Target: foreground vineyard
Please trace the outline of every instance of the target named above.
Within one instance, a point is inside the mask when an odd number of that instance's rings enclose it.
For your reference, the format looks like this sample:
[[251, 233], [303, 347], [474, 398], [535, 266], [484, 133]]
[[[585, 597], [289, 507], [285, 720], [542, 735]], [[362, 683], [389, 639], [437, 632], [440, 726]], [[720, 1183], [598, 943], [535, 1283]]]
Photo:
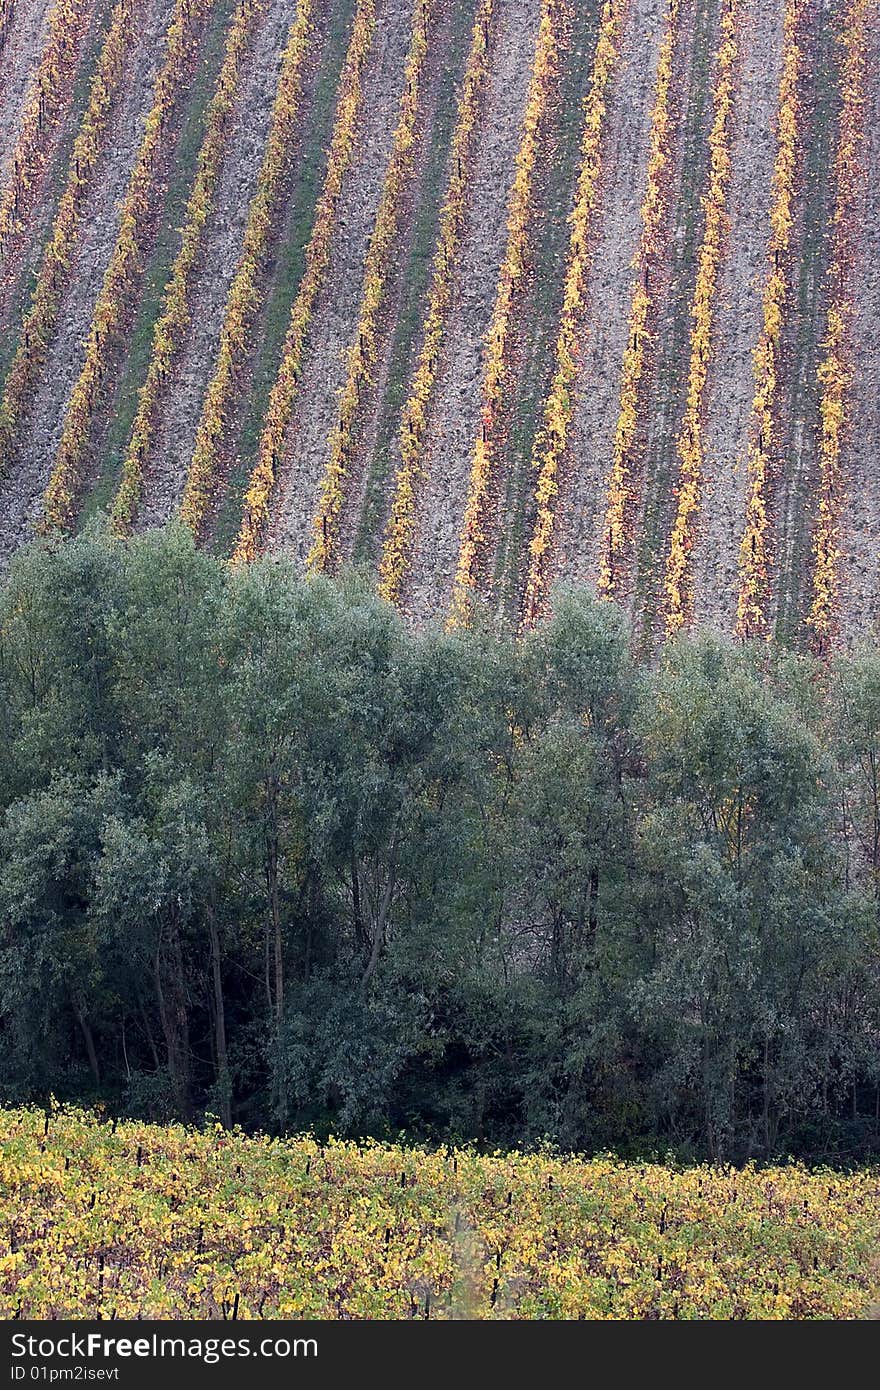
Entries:
[[[267, 550], [288, 550], [304, 570], [368, 564], [380, 591], [414, 620], [469, 622], [481, 606], [520, 627], [552, 613], [556, 581], [583, 581], [627, 604], [648, 644], [702, 621], [746, 637], [773, 633], [826, 650], [874, 618], [880, 512], [859, 484], [877, 416], [855, 405], [877, 397], [869, 227], [878, 148], [868, 116], [880, 98], [877, 53], [878, 0], [584, 0], [480, 0], [164, 1], [34, 0], [3, 11], [0, 63], [4, 132], [0, 161], [0, 555], [5, 560], [39, 527], [74, 529], [101, 507], [122, 533], [179, 512], [204, 545], [244, 562]], [[148, 100], [135, 93], [134, 70], [155, 73]]]
[[5, 1317], [360, 1318], [857, 1318], [870, 1315], [879, 1294], [880, 1188], [877, 1173], [843, 1174], [794, 1166], [767, 1169], [671, 1168], [521, 1154], [481, 1156], [467, 1149], [436, 1152], [299, 1139], [275, 1142], [222, 1131], [100, 1123], [91, 1114], [14, 1110], [0, 1113], [0, 1217], [9, 1236], [9, 1252], [0, 1257], [0, 1315]]

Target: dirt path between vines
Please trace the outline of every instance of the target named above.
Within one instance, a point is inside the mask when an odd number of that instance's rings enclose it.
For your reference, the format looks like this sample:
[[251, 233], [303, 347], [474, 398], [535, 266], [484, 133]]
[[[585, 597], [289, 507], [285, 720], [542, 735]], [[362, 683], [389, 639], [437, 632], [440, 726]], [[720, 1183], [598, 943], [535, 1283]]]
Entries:
[[164, 52], [163, 37], [173, 9], [173, 0], [153, 0], [146, 11], [139, 41], [130, 52], [124, 98], [116, 114], [113, 131], [96, 170], [81, 223], [82, 229], [68, 288], [62, 307], [57, 334], [48, 356], [34, 406], [24, 430], [18, 459], [0, 491], [0, 513], [5, 518], [0, 540], [0, 565], [23, 543], [38, 512], [61, 432], [66, 404], [82, 364], [84, 340], [118, 230], [120, 205], [152, 102], [154, 80]]
[[418, 527], [411, 570], [403, 589], [403, 610], [419, 623], [443, 617], [448, 607], [454, 578], [470, 470], [471, 454], [479, 423], [484, 340], [493, 309], [498, 276], [506, 247], [508, 200], [521, 133], [540, 14], [539, 0], [504, 0], [499, 9], [490, 72], [472, 170], [467, 221], [458, 264], [456, 300], [449, 321], [431, 416], [418, 509]]
[[638, 641], [650, 649], [662, 632], [661, 601], [669, 535], [674, 513], [679, 464], [675, 440], [686, 402], [692, 306], [700, 248], [706, 226], [703, 206], [708, 166], [708, 140], [713, 114], [712, 93], [720, 33], [721, 5], [714, 0], [692, 0], [681, 17], [674, 67], [672, 107], [676, 123], [671, 134], [671, 186], [665, 246], [652, 272], [658, 282], [652, 331], [655, 346], [639, 400], [635, 474], [639, 491], [632, 509], [632, 559], [622, 580], [637, 631]]
[[740, 76], [731, 154], [731, 179], [728, 198], [729, 226], [718, 284], [704, 432], [705, 464], [703, 495], [693, 560], [695, 620], [731, 632], [736, 618], [739, 545], [744, 525], [749, 429], [754, 391], [753, 352], [761, 331], [763, 290], [768, 267], [766, 249], [769, 238], [784, 9], [784, 0], [751, 0], [740, 31]]
[[164, 395], [145, 481], [144, 499], [136, 530], [163, 524], [176, 509], [183, 492], [206, 388], [212, 375], [228, 292], [238, 263], [251, 198], [255, 192], [269, 126], [281, 58], [296, 9], [296, 0], [270, 0], [250, 47], [200, 263], [192, 289], [190, 327], [186, 341]]
[[829, 0], [808, 9], [804, 36], [805, 72], [801, 95], [802, 123], [802, 155], [793, 243], [796, 254], [789, 313], [783, 325], [779, 398], [779, 474], [773, 481], [771, 503], [774, 520], [773, 619], [777, 635], [792, 641], [802, 636], [802, 620], [810, 598], [812, 569], [811, 540], [818, 486], [818, 443], [819, 391], [817, 374], [828, 309], [828, 272], [836, 191], [834, 164], [839, 131], [840, 95], [835, 17]]
[[595, 242], [588, 275], [586, 317], [569, 455], [563, 464], [557, 524], [559, 540], [554, 566], [555, 575], [564, 582], [595, 582], [606, 501], [606, 486], [619, 407], [621, 365], [628, 332], [629, 310], [635, 284], [633, 266], [641, 233], [641, 206], [645, 188], [651, 117], [660, 45], [665, 26], [665, 5], [658, 0], [630, 0], [618, 69], [608, 103], [602, 150], [602, 177], [594, 224]]
[[[397, 434], [386, 456], [387, 462], [377, 458], [380, 432], [393, 363], [395, 336], [407, 291], [415, 225], [425, 203], [434, 199], [438, 210], [446, 191], [449, 168], [449, 146], [445, 147], [441, 178], [436, 187], [426, 187], [425, 177], [441, 101], [444, 78], [451, 80], [459, 93], [461, 72], [470, 46], [472, 23], [466, 25], [467, 42], [464, 55], [457, 52], [454, 36], [455, 17], [447, 6], [437, 14], [423, 82], [412, 170], [399, 212], [394, 269], [389, 277], [378, 337], [378, 360], [368, 406], [358, 424], [356, 452], [340, 517], [339, 540], [340, 555], [351, 561], [369, 500], [385, 522], [390, 508], [396, 470], [400, 461]], [[421, 325], [411, 345], [405, 373], [408, 385], [421, 342]], [[423, 297], [418, 316], [423, 320], [426, 307]], [[384, 477], [371, 477], [373, 470], [384, 470]], [[427, 274], [426, 293], [430, 292], [431, 275]], [[472, 21], [471, 5], [467, 5], [468, 21]]]
[[49, 16], [54, 0], [17, 0], [0, 62], [0, 188], [6, 184], [11, 156], [19, 135], [20, 121], [30, 82], [38, 69], [47, 33]]
[[82, 30], [70, 85], [70, 97], [56, 124], [49, 156], [29, 206], [26, 223], [10, 245], [0, 273], [0, 339], [13, 325], [16, 336], [30, 301], [31, 288], [43, 256], [45, 245], [65, 187], [71, 148], [81, 128], [95, 70], [105, 37], [112, 0], [97, 0]]
[[411, 7], [405, 0], [388, 0], [377, 9], [375, 37], [365, 73], [358, 145], [344, 179], [332, 241], [330, 269], [315, 309], [303, 362], [302, 383], [288, 435], [287, 453], [268, 541], [270, 549], [284, 548], [303, 564], [312, 543], [312, 525], [328, 454], [327, 443], [337, 412], [337, 400], [346, 378], [346, 354], [357, 325], [365, 259], [379, 201], [397, 119], [410, 33]]
[[848, 428], [843, 457], [847, 494], [841, 529], [841, 631], [849, 643], [877, 638], [880, 619], [880, 468], [877, 461], [880, 448], [880, 32], [869, 33], [866, 68], [867, 93], [864, 112], [863, 195], [855, 223], [857, 258], [851, 296], [856, 309], [851, 338], [855, 373], [848, 405]]

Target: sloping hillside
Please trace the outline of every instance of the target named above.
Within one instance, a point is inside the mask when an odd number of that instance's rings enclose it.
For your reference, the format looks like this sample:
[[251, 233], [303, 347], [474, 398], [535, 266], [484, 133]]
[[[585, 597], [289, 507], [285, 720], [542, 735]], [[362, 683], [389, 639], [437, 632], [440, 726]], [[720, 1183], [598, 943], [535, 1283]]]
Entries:
[[125, 533], [181, 515], [204, 544], [239, 560], [283, 548], [312, 570], [361, 563], [413, 621], [466, 619], [479, 600], [516, 626], [547, 614], [556, 581], [584, 581], [629, 604], [647, 644], [692, 623], [828, 646], [858, 637], [879, 614], [877, 218], [880, 11], [876, 0], [255, 0], [13, 0], [0, 19], [0, 559], [4, 564], [36, 528], [75, 529], [100, 509]]

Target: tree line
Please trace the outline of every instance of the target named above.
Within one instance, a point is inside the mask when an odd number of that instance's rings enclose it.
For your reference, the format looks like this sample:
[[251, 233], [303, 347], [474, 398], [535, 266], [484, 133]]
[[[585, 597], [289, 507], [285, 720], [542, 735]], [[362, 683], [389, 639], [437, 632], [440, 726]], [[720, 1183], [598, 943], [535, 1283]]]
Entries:
[[206, 1113], [249, 1127], [520, 1145], [551, 1140], [566, 1148], [737, 1160], [785, 1155], [858, 1161], [880, 1152], [880, 652], [869, 646], [825, 664], [773, 644], [733, 644], [706, 633], [677, 638], [652, 662], [636, 660], [624, 613], [581, 590], [559, 595], [554, 619], [519, 643], [479, 621], [468, 631], [414, 633], [362, 576], [302, 580], [283, 558], [232, 568], [195, 546], [187, 529], [172, 527], [123, 544], [95, 525], [74, 541], [36, 543], [14, 561], [0, 595], [0, 1096], [11, 1101], [56, 1095], [148, 1117], [193, 1120]]

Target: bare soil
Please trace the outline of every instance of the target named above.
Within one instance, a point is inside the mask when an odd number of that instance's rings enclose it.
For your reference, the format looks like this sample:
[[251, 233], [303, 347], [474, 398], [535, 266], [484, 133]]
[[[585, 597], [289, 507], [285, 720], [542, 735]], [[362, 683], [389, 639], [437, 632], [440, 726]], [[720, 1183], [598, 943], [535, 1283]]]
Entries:
[[470, 470], [471, 454], [479, 423], [484, 340], [492, 314], [498, 275], [506, 247], [508, 199], [519, 144], [540, 13], [539, 0], [504, 0], [499, 8], [489, 80], [485, 95], [482, 124], [473, 164], [467, 225], [456, 270], [458, 283], [437, 384], [419, 506], [418, 528], [411, 571], [404, 588], [404, 610], [415, 620], [422, 622], [444, 615], [451, 597]]
[[[535, 525], [535, 447], [556, 368], [556, 350], [571, 243], [571, 217], [574, 211], [582, 151], [584, 103], [594, 63], [603, 0], [594, 1], [566, 12], [560, 34], [560, 59], [542, 123], [533, 192], [534, 212], [529, 232], [526, 273], [518, 290], [508, 348], [508, 373], [496, 427], [499, 448], [486, 513], [488, 541], [478, 575], [482, 596], [497, 624], [519, 622], [522, 596], [528, 573], [528, 543]], [[581, 312], [579, 328], [587, 316]]]
[[686, 400], [692, 305], [700, 246], [705, 228], [703, 200], [708, 162], [708, 137], [712, 119], [712, 89], [720, 29], [720, 4], [714, 0], [693, 0], [682, 12], [674, 65], [672, 109], [678, 119], [671, 137], [672, 162], [668, 249], [652, 273], [657, 277], [652, 357], [646, 372], [640, 404], [636, 464], [639, 494], [633, 513], [633, 558], [630, 606], [638, 626], [639, 640], [650, 648], [662, 630], [660, 603], [670, 529], [674, 514], [679, 465], [676, 439]]
[[697, 541], [693, 552], [695, 620], [730, 632], [735, 624], [739, 549], [745, 514], [749, 428], [754, 390], [753, 351], [761, 331], [763, 290], [766, 277], [773, 170], [776, 152], [776, 118], [781, 60], [784, 0], [751, 0], [741, 27], [740, 80], [731, 155], [732, 170], [728, 198], [729, 226], [717, 292], [705, 426], [705, 474]]
[[[389, 444], [379, 433], [386, 424], [392, 390], [399, 385], [391, 376], [398, 364], [394, 362], [395, 331], [406, 317], [414, 237], [418, 219], [438, 213], [448, 181], [448, 139], [445, 143], [442, 170], [433, 187], [426, 186], [426, 175], [434, 141], [444, 81], [451, 81], [457, 92], [472, 33], [473, 3], [462, 4], [463, 17], [450, 4], [437, 11], [423, 79], [413, 161], [408, 188], [399, 208], [395, 263], [390, 273], [377, 337], [379, 362], [369, 404], [359, 424], [357, 447], [340, 522], [340, 553], [346, 560], [361, 559], [381, 543], [381, 527], [390, 509], [396, 471], [400, 461], [398, 434], [399, 411], [390, 411], [394, 433]], [[404, 377], [408, 381], [414, 366], [422, 335], [417, 327], [410, 340]], [[430, 284], [429, 268], [423, 293], [419, 297], [418, 324], [423, 323]], [[456, 42], [460, 28], [465, 30], [466, 43]]]
[[62, 429], [66, 404], [82, 364], [83, 344], [118, 230], [120, 206], [152, 101], [154, 79], [163, 54], [163, 38], [173, 7], [172, 0], [153, 0], [146, 8], [143, 29], [130, 55], [124, 98], [116, 113], [113, 132], [93, 177], [92, 190], [81, 221], [81, 231], [71, 282], [63, 304], [58, 329], [22, 439], [19, 459], [0, 489], [0, 510], [5, 522], [0, 537], [0, 564], [6, 561], [17, 546], [27, 538], [38, 511]]
[[563, 582], [595, 582], [606, 502], [606, 486], [619, 407], [621, 364], [626, 343], [631, 299], [635, 285], [633, 266], [641, 232], [640, 210], [645, 188], [649, 136], [659, 49], [664, 30], [665, 6], [658, 0], [632, 0], [627, 13], [618, 69], [608, 103], [602, 150], [602, 176], [599, 202], [596, 207], [595, 242], [588, 278], [587, 321], [583, 337], [569, 457], [564, 460], [557, 521], [559, 538], [554, 573]]
[[[91, 81], [106, 31], [104, 22], [110, 7], [107, 0], [98, 0], [83, 23], [74, 72], [71, 76], [71, 101], [57, 119], [48, 158], [37, 188], [32, 191], [26, 225], [9, 246], [0, 271], [0, 335], [15, 324], [17, 330], [29, 304], [32, 281], [38, 270], [45, 245], [67, 177], [69, 155], [86, 107]], [[0, 349], [0, 363], [8, 361]]]
[[880, 33], [875, 29], [869, 36], [866, 69], [867, 92], [864, 113], [864, 141], [862, 155], [863, 198], [856, 219], [857, 260], [853, 268], [852, 297], [855, 308], [852, 336], [854, 363], [854, 378], [848, 406], [849, 425], [843, 453], [847, 495], [841, 530], [841, 630], [850, 643], [877, 637], [880, 618], [880, 468], [877, 463], [880, 446], [880, 182]]
[[[509, 200], [542, 0], [497, 0], [492, 56], [474, 152], [466, 222], [429, 426], [411, 572], [404, 583], [403, 611], [416, 624], [444, 617], [452, 592], [480, 406], [485, 342], [507, 237]], [[741, 59], [733, 129], [729, 225], [717, 291], [705, 427], [707, 468], [693, 560], [696, 621], [727, 631], [733, 628], [753, 385], [752, 353], [760, 331], [775, 148], [783, 0], [743, 0]], [[621, 56], [608, 99], [571, 441], [561, 474], [554, 581], [595, 583], [638, 243], [652, 102], [667, 0], [626, 0]], [[802, 0], [802, 140], [789, 298], [783, 332], [778, 403], [778, 454], [768, 492], [774, 531], [774, 620], [778, 634], [802, 643], [818, 482], [818, 368], [826, 323], [840, 89], [839, 0]], [[676, 443], [685, 397], [693, 288], [701, 237], [713, 71], [723, 0], [684, 0], [675, 63], [668, 226], [652, 275], [655, 297], [652, 345], [642, 384], [628, 570], [622, 583], [645, 646], [662, 632], [660, 597], [678, 474]], [[328, 274], [316, 307], [268, 545], [305, 560], [360, 305], [364, 264], [397, 123], [413, 0], [380, 0], [355, 153], [340, 198]], [[514, 613], [533, 501], [530, 453], [553, 352], [568, 228], [576, 118], [599, 0], [574, 6], [536, 185], [533, 256], [512, 327], [503, 452], [494, 502], [498, 537], [486, 579], [502, 623]], [[461, 77], [461, 28], [472, 1], [443, 0], [425, 84], [417, 159], [382, 317], [380, 362], [363, 415], [342, 526], [342, 552], [373, 563], [397, 463], [395, 424], [421, 336], [431, 219], [443, 195], [448, 98]], [[20, 457], [0, 487], [0, 568], [30, 533], [54, 457], [101, 282], [117, 235], [120, 206], [150, 104], [173, 0], [139, 0], [142, 8], [122, 95], [92, 182], [59, 326], [23, 436]], [[266, 0], [254, 36], [192, 295], [192, 325], [163, 403], [141, 525], [159, 525], [179, 503], [267, 132], [278, 69], [296, 0]], [[854, 373], [843, 459], [848, 488], [840, 535], [843, 636], [851, 643], [880, 626], [880, 257], [880, 32], [869, 33], [863, 197], [857, 212], [851, 281]], [[253, 451], [293, 287], [325, 161], [331, 94], [350, 0], [320, 0], [313, 64], [307, 69], [294, 165], [255, 330], [253, 359], [241, 378], [232, 423]], [[18, 0], [0, 56], [0, 183], [16, 139], [25, 95], [43, 49], [51, 0]], [[0, 360], [15, 342], [14, 324], [43, 243], [75, 122], [63, 120], [22, 254], [0, 285]], [[174, 217], [169, 210], [145, 272], [155, 274], [132, 335], [143, 352]], [[76, 105], [108, 0], [95, 0], [77, 75]], [[176, 199], [189, 174], [192, 147], [167, 172]], [[252, 461], [242, 453], [230, 498]], [[135, 381], [140, 360], [129, 345], [125, 360]], [[96, 438], [113, 410], [108, 394]]]
[[255, 191], [269, 125], [281, 58], [296, 8], [296, 0], [270, 0], [252, 41], [215, 197], [215, 206], [204, 242], [202, 258], [192, 290], [190, 332], [164, 395], [163, 408], [157, 427], [138, 530], [162, 524], [174, 512], [182, 496], [206, 388], [212, 375], [228, 292], [237, 266], [251, 199]]
[[365, 256], [376, 215], [397, 118], [410, 30], [411, 7], [396, 0], [390, 0], [378, 7], [375, 35], [365, 74], [358, 147], [346, 174], [339, 202], [328, 277], [318, 298], [303, 366], [303, 378], [309, 385], [300, 391], [288, 437], [287, 455], [268, 546], [288, 550], [303, 564], [311, 546], [312, 525], [328, 455], [327, 443], [337, 412], [337, 399], [346, 379], [346, 354], [356, 329]]
[[802, 632], [801, 624], [810, 595], [811, 539], [818, 488], [818, 447], [819, 391], [817, 374], [828, 309], [827, 276], [832, 242], [831, 229], [836, 191], [834, 164], [839, 124], [840, 98], [835, 37], [835, 16], [830, 0], [820, 0], [809, 8], [804, 39], [805, 71], [801, 100], [803, 136], [801, 185], [798, 198], [794, 242], [797, 252], [791, 299], [792, 309], [783, 326], [782, 363], [780, 378], [780, 459], [772, 490], [772, 510], [775, 528], [774, 582], [775, 628], [780, 637], [793, 638]]
[[[0, 265], [0, 323], [5, 323], [12, 289], [24, 266], [41, 245], [52, 210], [53, 167], [65, 137], [80, 66], [88, 57], [92, 45], [90, 40], [96, 21], [96, 0], [85, 0], [78, 10], [78, 24], [71, 38], [71, 56], [52, 95], [54, 108], [51, 120], [47, 120], [41, 135], [41, 160], [20, 207], [17, 229], [7, 244]], [[31, 94], [31, 80], [35, 78], [42, 55], [42, 50], [35, 55], [36, 66], [32, 69], [16, 116], [13, 142], [3, 168], [1, 188], [12, 171], [12, 164], [26, 105]], [[48, 12], [41, 36], [44, 46], [49, 36]]]
[[0, 60], [0, 186], [5, 185], [13, 151], [19, 135], [20, 121], [30, 82], [38, 68], [48, 29], [48, 22], [53, 0], [17, 0]]

